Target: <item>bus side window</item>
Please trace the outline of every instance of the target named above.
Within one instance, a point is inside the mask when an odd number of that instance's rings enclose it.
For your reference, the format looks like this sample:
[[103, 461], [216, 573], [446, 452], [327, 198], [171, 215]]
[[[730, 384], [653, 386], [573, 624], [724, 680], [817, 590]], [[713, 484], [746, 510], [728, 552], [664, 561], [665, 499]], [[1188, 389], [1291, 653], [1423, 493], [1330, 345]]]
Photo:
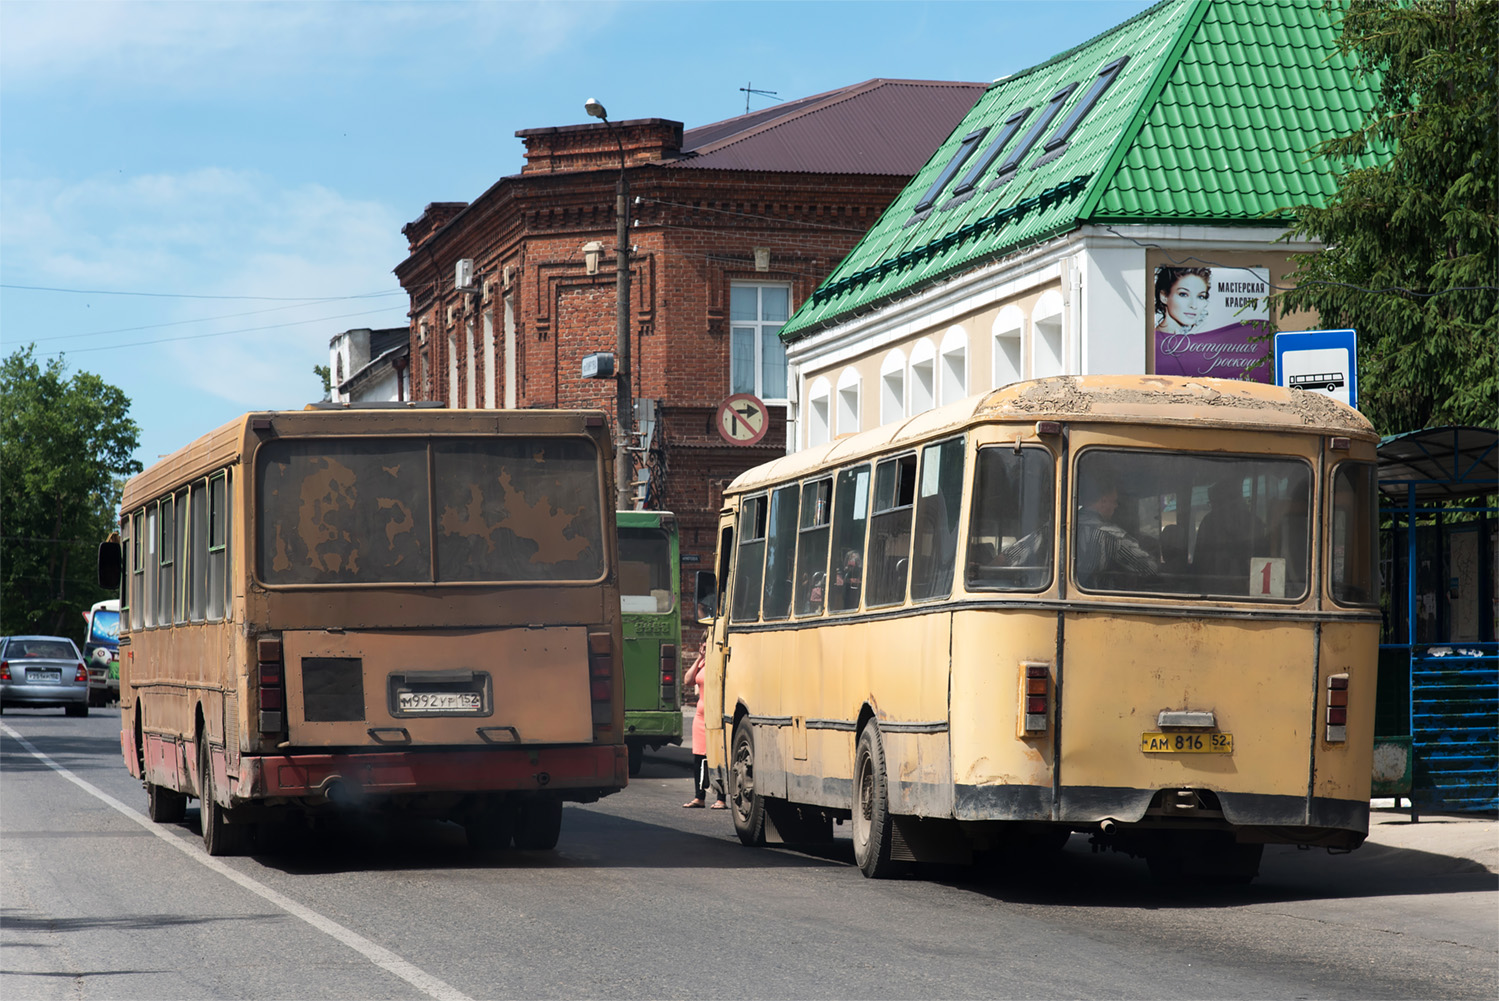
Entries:
[[793, 591], [793, 567], [797, 522], [798, 488], [794, 485], [774, 490], [770, 507], [762, 615], [765, 620], [779, 620], [789, 617]]
[[980, 450], [974, 480], [967, 562], [967, 585], [970, 590], [1041, 590], [1052, 580], [1055, 470], [1051, 452], [1040, 448], [1023, 448], [1018, 455], [1010, 447], [993, 447]]
[[916, 601], [947, 597], [951, 592], [956, 561], [957, 533], [964, 466], [964, 442], [961, 437], [925, 447], [922, 452], [919, 490], [916, 505], [916, 522], [912, 569], [911, 598]]
[[745, 500], [741, 507], [739, 523], [739, 539], [731, 599], [731, 621], [738, 622], [754, 621], [758, 619], [766, 544], [767, 495], [760, 495]]
[[823, 610], [826, 591], [831, 513], [832, 478], [825, 478], [803, 484], [800, 508], [800, 530], [798, 535], [796, 610], [797, 615], [819, 615]]
[[875, 469], [873, 513], [870, 524], [865, 601], [867, 607], [896, 604], [904, 599], [909, 566], [912, 514], [916, 481], [916, 456], [912, 454], [881, 461]]
[[837, 477], [834, 504], [831, 581], [828, 589], [827, 604], [830, 612], [845, 612], [858, 610], [862, 590], [865, 535], [869, 501], [870, 467], [866, 464], [841, 471]]

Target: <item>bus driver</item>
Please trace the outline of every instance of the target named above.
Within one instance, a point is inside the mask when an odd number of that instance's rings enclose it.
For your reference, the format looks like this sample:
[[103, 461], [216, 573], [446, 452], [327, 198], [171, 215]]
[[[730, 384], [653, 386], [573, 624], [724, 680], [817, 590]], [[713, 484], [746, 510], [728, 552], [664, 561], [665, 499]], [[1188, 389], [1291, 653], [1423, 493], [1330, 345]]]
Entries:
[[1099, 587], [1108, 577], [1122, 574], [1144, 578], [1154, 578], [1160, 569], [1158, 560], [1144, 549], [1136, 539], [1112, 520], [1118, 506], [1118, 490], [1114, 483], [1097, 474], [1093, 476], [1080, 478], [1076, 538], [1077, 542], [1076, 569], [1078, 582], [1085, 587]]

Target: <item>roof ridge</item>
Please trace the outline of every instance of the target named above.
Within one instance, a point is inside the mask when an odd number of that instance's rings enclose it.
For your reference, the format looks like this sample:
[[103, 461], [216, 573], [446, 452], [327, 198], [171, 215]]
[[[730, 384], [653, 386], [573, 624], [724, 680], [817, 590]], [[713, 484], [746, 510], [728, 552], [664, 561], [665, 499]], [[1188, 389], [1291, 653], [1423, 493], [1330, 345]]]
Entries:
[[1180, 3], [1200, 2], [1200, 0], [1158, 0], [1160, 1], [1124, 21], [1112, 26], [1062, 52], [1055, 55], [1038, 64], [995, 79], [989, 87], [1006, 84], [1033, 74], [1075, 55], [1082, 50], [1094, 45], [1102, 39], [1133, 25], [1137, 22], [1153, 15], [1163, 8]]

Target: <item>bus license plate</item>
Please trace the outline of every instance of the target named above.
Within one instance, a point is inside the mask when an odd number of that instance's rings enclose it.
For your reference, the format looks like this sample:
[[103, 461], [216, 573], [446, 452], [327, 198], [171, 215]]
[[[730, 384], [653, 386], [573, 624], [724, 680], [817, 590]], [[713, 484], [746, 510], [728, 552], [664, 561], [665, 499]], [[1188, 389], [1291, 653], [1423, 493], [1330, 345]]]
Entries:
[[1147, 732], [1142, 734], [1140, 750], [1146, 753], [1210, 753], [1231, 754], [1233, 750], [1233, 735], [1229, 733], [1173, 733]]
[[477, 692], [414, 692], [400, 689], [397, 694], [399, 711], [416, 713], [425, 712], [479, 712], [481, 708], [481, 695]]

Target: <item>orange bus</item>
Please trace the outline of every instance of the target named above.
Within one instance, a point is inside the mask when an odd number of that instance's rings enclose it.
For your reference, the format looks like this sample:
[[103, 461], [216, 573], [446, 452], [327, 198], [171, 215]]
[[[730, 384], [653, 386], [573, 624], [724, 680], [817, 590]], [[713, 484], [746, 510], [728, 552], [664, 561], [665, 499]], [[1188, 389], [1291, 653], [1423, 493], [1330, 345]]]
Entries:
[[190, 796], [199, 799], [204, 842], [211, 855], [241, 854], [255, 847], [257, 834], [350, 807], [446, 818], [461, 824], [474, 848], [549, 849], [558, 841], [564, 801], [590, 802], [626, 785], [617, 553], [612, 518], [612, 454], [605, 415], [586, 411], [447, 411], [404, 405], [352, 409], [317, 405], [304, 411], [245, 414], [153, 465], [125, 485], [119, 540], [101, 548], [100, 581], [120, 583], [121, 744], [125, 765], [144, 782], [151, 819], [177, 822]]

